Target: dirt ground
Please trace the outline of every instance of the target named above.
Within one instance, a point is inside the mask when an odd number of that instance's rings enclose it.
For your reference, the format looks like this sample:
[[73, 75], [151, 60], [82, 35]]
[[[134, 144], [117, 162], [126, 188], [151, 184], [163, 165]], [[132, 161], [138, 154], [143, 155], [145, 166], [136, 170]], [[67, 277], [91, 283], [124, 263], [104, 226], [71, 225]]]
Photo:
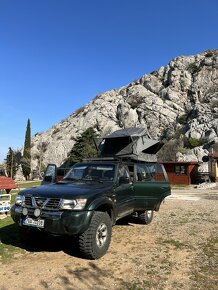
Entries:
[[32, 245], [23, 243], [24, 252], [16, 255], [14, 259], [0, 264], [0, 290], [17, 289], [31, 290], [40, 289], [53, 289], [80, 290], [127, 289], [131, 290], [148, 289], [185, 289], [218, 289], [218, 192], [209, 193], [207, 190], [193, 193], [176, 192], [162, 204], [159, 212], [155, 213], [153, 222], [147, 226], [134, 223], [119, 222], [119, 224], [113, 227], [113, 234], [110, 248], [106, 255], [99, 260], [92, 261], [83, 259], [79, 256], [75, 243], [71, 240], [65, 240], [58, 238], [50, 238], [35, 240]]

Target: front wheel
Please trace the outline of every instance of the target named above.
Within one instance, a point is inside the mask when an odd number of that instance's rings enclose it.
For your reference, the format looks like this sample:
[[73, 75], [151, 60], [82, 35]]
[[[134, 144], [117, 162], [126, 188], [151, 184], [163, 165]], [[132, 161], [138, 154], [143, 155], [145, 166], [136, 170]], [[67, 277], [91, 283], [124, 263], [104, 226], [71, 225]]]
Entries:
[[104, 212], [94, 212], [91, 222], [88, 229], [82, 234], [80, 235], [78, 240], [80, 252], [82, 253], [85, 258], [93, 259], [97, 259], [103, 256], [107, 251], [109, 247], [111, 239], [112, 231], [112, 225], [111, 220], [108, 214]]
[[141, 223], [144, 224], [150, 224], [152, 222], [153, 216], [153, 210], [146, 210], [142, 213], [138, 214], [138, 218]]

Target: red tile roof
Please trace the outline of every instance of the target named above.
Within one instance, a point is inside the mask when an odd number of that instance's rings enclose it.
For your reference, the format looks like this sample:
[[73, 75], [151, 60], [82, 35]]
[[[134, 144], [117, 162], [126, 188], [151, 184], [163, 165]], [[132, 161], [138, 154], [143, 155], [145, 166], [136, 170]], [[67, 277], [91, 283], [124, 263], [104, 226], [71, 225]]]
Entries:
[[16, 183], [9, 177], [1, 176], [0, 176], [0, 190], [6, 190], [8, 192], [12, 189], [18, 188], [17, 187]]

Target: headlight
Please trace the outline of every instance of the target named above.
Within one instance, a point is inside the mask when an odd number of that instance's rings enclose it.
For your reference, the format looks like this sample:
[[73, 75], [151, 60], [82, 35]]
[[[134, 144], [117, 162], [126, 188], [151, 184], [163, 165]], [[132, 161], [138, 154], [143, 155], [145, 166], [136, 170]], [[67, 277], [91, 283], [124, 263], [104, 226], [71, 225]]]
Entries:
[[17, 195], [15, 200], [15, 204], [18, 205], [23, 205], [23, 204], [25, 200], [25, 196], [21, 195]]
[[63, 199], [62, 198], [61, 209], [70, 210], [80, 210], [84, 208], [86, 204], [87, 199], [77, 199], [73, 200]]

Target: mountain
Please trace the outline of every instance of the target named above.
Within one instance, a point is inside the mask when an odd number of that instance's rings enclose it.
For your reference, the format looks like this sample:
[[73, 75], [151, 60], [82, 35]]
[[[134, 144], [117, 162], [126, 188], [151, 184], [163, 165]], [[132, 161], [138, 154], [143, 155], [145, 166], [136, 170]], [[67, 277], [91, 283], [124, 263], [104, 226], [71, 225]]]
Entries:
[[214, 140], [218, 142], [218, 49], [214, 50], [208, 50], [202, 53], [191, 56], [180, 56], [175, 58], [166, 66], [143, 76], [127, 85], [120, 88], [111, 90], [98, 95], [86, 105], [72, 113], [69, 117], [55, 125], [47, 131], [40, 134], [36, 134], [32, 139], [32, 146], [33, 168], [36, 167], [40, 157], [43, 164], [52, 163], [61, 164], [73, 146], [75, 138], [85, 130], [90, 127], [94, 127], [100, 135], [105, 135], [110, 133], [117, 129], [131, 127], [147, 127], [150, 136], [155, 139], [172, 138], [181, 131], [187, 138], [193, 138], [207, 142]]

